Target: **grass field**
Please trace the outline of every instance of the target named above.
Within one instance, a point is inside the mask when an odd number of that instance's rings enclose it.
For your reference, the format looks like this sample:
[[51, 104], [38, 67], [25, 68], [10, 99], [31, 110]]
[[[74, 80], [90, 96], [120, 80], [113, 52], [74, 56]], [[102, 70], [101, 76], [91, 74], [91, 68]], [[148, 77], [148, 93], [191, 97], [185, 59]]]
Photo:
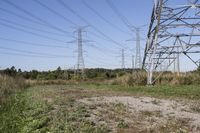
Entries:
[[[17, 94], [13, 95], [7, 103], [0, 106], [0, 132], [44, 132], [53, 132], [80, 133], [78, 132], [87, 133], [95, 133], [118, 132], [118, 133], [125, 132], [200, 132], [200, 125], [197, 124], [199, 119], [193, 120], [191, 119], [200, 116], [200, 86], [180, 86], [172, 87], [174, 86], [151, 87], [125, 87], [114, 85], [92, 84], [72, 84], [70, 85], [47, 85], [35, 86], [18, 92]], [[173, 115], [165, 115], [165, 108], [158, 110], [150, 110], [146, 107], [153, 107], [158, 108], [165, 107], [166, 103], [166, 111], [168, 108], [177, 113]], [[140, 103], [140, 102], [144, 104], [144, 109], [138, 110], [134, 110], [135, 105]], [[179, 117], [179, 113], [184, 115], [188, 112], [190, 117]], [[123, 101], [129, 99], [137, 103], [127, 103]], [[194, 122], [192, 125], [189, 123]], [[115, 101], [112, 99], [118, 99]]]
[[173, 86], [145, 86], [131, 87], [127, 87], [118, 85], [96, 84], [82, 84], [81, 86], [85, 87], [86, 88], [101, 90], [109, 91], [113, 91], [121, 93], [127, 93], [129, 94], [151, 96], [163, 98], [179, 98], [194, 99], [199, 100], [200, 98], [200, 86], [198, 85], [191, 85]]

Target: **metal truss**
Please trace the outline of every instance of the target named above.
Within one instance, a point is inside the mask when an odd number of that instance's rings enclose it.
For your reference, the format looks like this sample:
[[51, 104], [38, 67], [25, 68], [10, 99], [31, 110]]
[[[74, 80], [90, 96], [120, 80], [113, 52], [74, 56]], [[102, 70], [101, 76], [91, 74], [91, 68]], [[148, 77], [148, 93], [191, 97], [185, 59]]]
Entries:
[[[147, 41], [144, 55], [143, 64], [143, 69], [146, 69], [148, 73], [148, 84], [153, 85], [156, 81], [162, 74], [165, 71], [178, 59], [181, 54], [187, 56], [185, 57], [189, 58], [198, 68], [200, 64], [200, 56], [197, 54], [200, 53], [200, 7], [199, 0], [181, 0], [179, 5], [173, 0], [154, 0], [154, 6], [151, 18], [151, 22], [149, 28]], [[160, 69], [165, 63], [165, 69], [161, 70]], [[159, 74], [154, 74], [155, 72], [159, 72]], [[166, 64], [167, 61], [167, 66]]]

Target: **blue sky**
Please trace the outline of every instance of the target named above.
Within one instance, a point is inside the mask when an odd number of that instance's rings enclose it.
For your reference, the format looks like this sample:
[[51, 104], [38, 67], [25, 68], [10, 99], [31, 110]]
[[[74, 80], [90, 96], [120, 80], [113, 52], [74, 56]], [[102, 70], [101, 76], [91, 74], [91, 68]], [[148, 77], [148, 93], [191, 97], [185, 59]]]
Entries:
[[[88, 68], [96, 67], [113, 68], [120, 68], [121, 64], [120, 52], [122, 48], [111, 41], [106, 40], [105, 37], [98, 33], [97, 30], [105, 34], [105, 35], [119, 43], [125, 47], [126, 59], [125, 57], [126, 67], [131, 67], [131, 56], [135, 54], [135, 42], [126, 41], [135, 38], [135, 33], [132, 33], [115, 13], [111, 9], [106, 2], [106, 0], [83, 0], [93, 8], [108, 21], [115, 26], [109, 25], [85, 6], [81, 0], [64, 0], [68, 5], [87, 21], [89, 25], [61, 5], [55, 0], [38, 0], [57, 12], [75, 24], [70, 23], [61, 17], [56, 15], [32, 0], [8, 0], [10, 1], [18, 6], [51, 25], [61, 29], [56, 31], [55, 28], [51, 28], [45, 24], [38, 24], [38, 20], [17, 9], [13, 6], [1, 0], [0, 3], [0, 58], [1, 62], [0, 65], [1, 69], [8, 67], [15, 66], [24, 70], [38, 69], [39, 70], [51, 70], [56, 69], [59, 65], [63, 68], [73, 68], [77, 61], [77, 45], [73, 37], [75, 35], [76, 25], [83, 26], [88, 26], [83, 34], [83, 40], [88, 40], [83, 45], [85, 66]], [[153, 0], [112, 0], [113, 3], [128, 20], [131, 24], [135, 26], [148, 25], [150, 21], [150, 18], [153, 5]], [[144, 26], [141, 31], [141, 36], [145, 38], [149, 26]], [[5, 40], [5, 39], [29, 42], [28, 44]], [[141, 50], [143, 50], [145, 46], [145, 42], [141, 41]], [[56, 58], [52, 58], [48, 56], [40, 55], [42, 54], [55, 55]], [[183, 68], [185, 70], [193, 69], [193, 67]], [[67, 33], [61, 32], [61, 30], [67, 31]], [[15, 13], [14, 15], [7, 12]], [[33, 55], [34, 52], [39, 54]], [[13, 50], [8, 50], [7, 48], [11, 49]], [[15, 50], [21, 50], [20, 52]]]

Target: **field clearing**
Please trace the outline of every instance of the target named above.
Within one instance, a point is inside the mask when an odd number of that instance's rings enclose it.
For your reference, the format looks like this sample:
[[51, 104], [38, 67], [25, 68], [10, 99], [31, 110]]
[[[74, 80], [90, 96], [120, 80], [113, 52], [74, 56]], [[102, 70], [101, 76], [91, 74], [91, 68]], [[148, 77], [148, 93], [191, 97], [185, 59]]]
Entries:
[[115, 85], [93, 84], [72, 84], [70, 85], [43, 85], [31, 87], [18, 93], [5, 104], [0, 107], [0, 132], [58, 132], [77, 133], [81, 132], [85, 133], [89, 133], [93, 132], [98, 133], [114, 132], [118, 133], [125, 132], [131, 133], [136, 132], [146, 133], [147, 132], [200, 132], [200, 86], [178, 86], [174, 87], [170, 86], [154, 87], [124, 87]]

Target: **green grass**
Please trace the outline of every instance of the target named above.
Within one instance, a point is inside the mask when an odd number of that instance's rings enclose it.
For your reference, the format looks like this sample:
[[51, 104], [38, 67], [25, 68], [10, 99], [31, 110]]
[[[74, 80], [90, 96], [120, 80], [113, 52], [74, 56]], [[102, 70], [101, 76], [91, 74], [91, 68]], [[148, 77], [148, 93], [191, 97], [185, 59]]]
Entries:
[[45, 131], [46, 131], [45, 127], [48, 122], [49, 120], [50, 122], [50, 117], [45, 115], [50, 109], [50, 106], [49, 106], [43, 101], [35, 96], [36, 93], [35, 90], [29, 90], [31, 89], [27, 90], [21, 91], [16, 94], [5, 104], [1, 105], [0, 112], [0, 132], [5, 132], [3, 133], [10, 132], [30, 132], [35, 130], [38, 129]]
[[[84, 97], [86, 96], [83, 94], [79, 93], [79, 89], [76, 91], [71, 85], [70, 87], [61, 85], [59, 86], [52, 85], [54, 86], [40, 86], [32, 87], [17, 93], [5, 104], [0, 105], [0, 132], [4, 133], [23, 132], [21, 133], [42, 132], [46, 133], [48, 131], [56, 133], [58, 132], [77, 133], [81, 132], [84, 133], [103, 133], [109, 131], [105, 125], [96, 125], [91, 121], [85, 119], [90, 116], [86, 108], [88, 107], [82, 105], [75, 102], [75, 98], [82, 95]], [[72, 95], [67, 95], [70, 94]]]
[[173, 86], [148, 86], [128, 87], [117, 85], [96, 84], [83, 84], [79, 86], [81, 86], [86, 88], [102, 90], [109, 91], [119, 92], [133, 94], [148, 96], [158, 97], [175, 98], [181, 98], [192, 99], [196, 100], [200, 99], [200, 86], [196, 85], [191, 85]]

